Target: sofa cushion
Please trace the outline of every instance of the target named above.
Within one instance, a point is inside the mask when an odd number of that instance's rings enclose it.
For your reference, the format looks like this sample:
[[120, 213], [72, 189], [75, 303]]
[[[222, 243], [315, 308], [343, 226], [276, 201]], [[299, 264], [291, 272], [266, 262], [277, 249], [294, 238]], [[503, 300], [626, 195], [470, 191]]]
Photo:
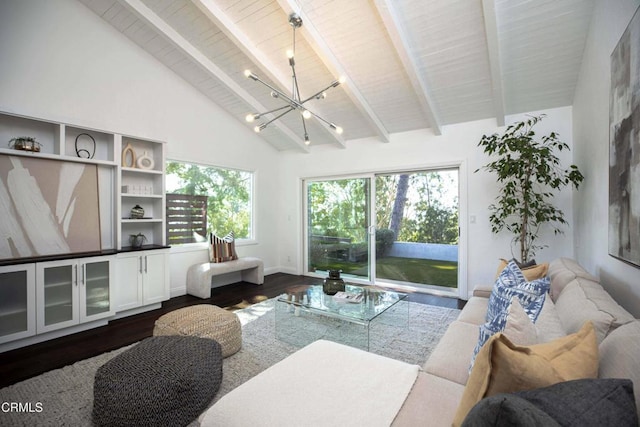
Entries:
[[513, 344], [501, 333], [492, 336], [478, 354], [454, 420], [454, 425], [459, 426], [473, 406], [483, 398], [497, 394], [525, 390], [548, 386], [563, 381], [585, 378], [596, 378], [598, 371], [598, 351], [595, 330], [589, 321], [578, 332], [548, 343], [529, 346], [518, 346]]
[[472, 294], [472, 296], [487, 298], [487, 299], [490, 297], [493, 286], [493, 284], [489, 285], [485, 284], [481, 284], [474, 286]]
[[486, 321], [486, 317], [489, 299], [481, 297], [471, 297], [467, 302], [456, 320], [476, 325], [481, 325]]
[[505, 394], [500, 394], [483, 399], [470, 411], [463, 424], [464, 427], [495, 426], [585, 426], [597, 426], [636, 427], [638, 423], [632, 382], [624, 379], [584, 379], [563, 382], [547, 387], [527, 391]]
[[450, 426], [463, 393], [464, 389], [463, 385], [445, 379], [428, 373], [421, 372], [408, 396], [393, 422], [392, 427], [412, 427], [425, 425], [427, 419], [430, 426]]
[[555, 302], [565, 286], [575, 279], [578, 278], [582, 278], [596, 282], [600, 282], [597, 278], [590, 274], [574, 260], [569, 258], [559, 258], [552, 261], [549, 265], [549, 269], [548, 274], [551, 280], [551, 288], [550, 295]]
[[609, 334], [602, 342], [599, 347], [600, 360], [599, 365], [599, 374], [600, 378], [630, 378], [634, 384], [636, 405], [640, 419], [640, 320], [636, 320], [618, 328]]
[[449, 327], [446, 332], [433, 351], [423, 367], [424, 371], [460, 384], [463, 386], [467, 382], [469, 374], [468, 369], [474, 347], [476, 343], [478, 335], [478, 326], [466, 322], [454, 321]]
[[575, 333], [587, 321], [591, 321], [595, 327], [599, 343], [612, 331], [622, 325], [633, 321], [634, 317], [613, 300], [600, 284], [583, 278], [576, 278], [566, 286], [556, 301], [556, 309], [566, 333]]

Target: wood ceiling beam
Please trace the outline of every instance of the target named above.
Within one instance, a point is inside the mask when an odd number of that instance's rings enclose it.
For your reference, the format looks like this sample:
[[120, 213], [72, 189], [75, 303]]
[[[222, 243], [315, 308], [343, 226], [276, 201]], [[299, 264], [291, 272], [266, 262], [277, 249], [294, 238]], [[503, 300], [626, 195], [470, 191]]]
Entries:
[[[277, 0], [281, 8], [288, 14], [295, 12], [302, 18], [303, 24], [300, 31], [314, 51], [325, 65], [336, 77], [341, 76], [348, 76], [345, 68], [333, 53], [330, 48], [321, 36], [309, 17], [305, 14], [295, 0]], [[389, 133], [384, 126], [354, 82], [347, 78], [346, 82], [341, 85], [351, 100], [371, 125], [378, 136], [383, 142], [390, 142]]]
[[500, 58], [498, 33], [495, 0], [482, 0], [485, 33], [486, 35], [489, 60], [492, 83], [493, 100], [496, 118], [498, 126], [505, 126], [505, 112], [503, 87], [502, 70]]
[[[188, 57], [203, 70], [209, 75], [217, 80], [233, 92], [251, 107], [254, 111], [265, 111], [268, 109], [245, 90], [228, 75], [194, 46], [177, 32], [161, 18], [139, 0], [117, 0], [120, 4], [136, 16], [139, 20], [148, 25], [155, 30], [179, 51]], [[281, 122], [276, 121], [272, 124], [280, 130], [283, 134], [294, 142], [303, 151], [308, 153], [309, 149], [301, 138]]]
[[[212, 0], [192, 0], [193, 4], [204, 13], [211, 22], [226, 35], [228, 39], [246, 55], [259, 67], [261, 73], [277, 84], [279, 89], [285, 93], [290, 92], [290, 81], [289, 77], [277, 72], [277, 68], [266, 55], [256, 48], [247, 35], [238, 28], [238, 27], [218, 5]], [[342, 148], [346, 148], [345, 140], [341, 136], [326, 128], [326, 126], [318, 120], [322, 128], [328, 136], [336, 142]], [[313, 108], [322, 117], [326, 117], [322, 109]]]
[[442, 135], [441, 125], [436, 113], [436, 109], [432, 99], [429, 86], [422, 74], [418, 71], [417, 62], [409, 47], [410, 43], [402, 24], [399, 14], [391, 0], [375, 0], [374, 3], [381, 18], [384, 26], [393, 44], [397, 54], [401, 61], [421, 105], [424, 113], [435, 135]]

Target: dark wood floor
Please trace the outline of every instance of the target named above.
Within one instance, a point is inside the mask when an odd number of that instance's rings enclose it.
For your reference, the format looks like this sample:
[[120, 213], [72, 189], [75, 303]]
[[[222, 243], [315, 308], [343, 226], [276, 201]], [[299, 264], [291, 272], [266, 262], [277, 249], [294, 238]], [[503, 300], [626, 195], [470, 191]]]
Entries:
[[[152, 335], [155, 320], [162, 315], [176, 309], [191, 305], [207, 303], [230, 309], [241, 308], [282, 294], [290, 287], [305, 284], [322, 283], [319, 279], [293, 275], [278, 273], [265, 277], [265, 283], [261, 286], [245, 283], [239, 283], [212, 289], [211, 299], [202, 299], [187, 295], [170, 299], [162, 304], [162, 308], [137, 315], [111, 321], [108, 325], [0, 354], [0, 388], [4, 387], [54, 369], [60, 368], [78, 361], [137, 342]], [[411, 301], [452, 308], [462, 308], [465, 302], [454, 298], [448, 298], [419, 293], [411, 293]]]

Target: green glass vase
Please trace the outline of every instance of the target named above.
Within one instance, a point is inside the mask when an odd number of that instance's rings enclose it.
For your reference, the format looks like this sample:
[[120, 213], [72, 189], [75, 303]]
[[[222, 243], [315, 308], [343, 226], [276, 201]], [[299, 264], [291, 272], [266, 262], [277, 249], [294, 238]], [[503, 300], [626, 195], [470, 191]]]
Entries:
[[340, 276], [341, 270], [329, 270], [328, 277], [324, 280], [323, 285], [323, 292], [328, 295], [334, 295], [338, 292], [345, 291], [345, 282]]

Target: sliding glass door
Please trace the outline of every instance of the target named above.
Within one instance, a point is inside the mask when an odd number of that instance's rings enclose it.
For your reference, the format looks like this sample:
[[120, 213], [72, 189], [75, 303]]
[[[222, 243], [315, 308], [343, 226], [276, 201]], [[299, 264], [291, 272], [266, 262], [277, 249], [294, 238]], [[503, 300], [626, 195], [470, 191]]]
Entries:
[[371, 174], [363, 176], [312, 180], [305, 180], [306, 270], [308, 274], [324, 277], [328, 270], [341, 270], [346, 279], [371, 283], [380, 282], [429, 288], [457, 294], [458, 280], [459, 207], [458, 202], [459, 174], [456, 168], [449, 169]]
[[307, 272], [326, 275], [327, 270], [341, 270], [343, 276], [368, 281], [372, 281], [370, 248], [371, 204], [371, 177], [350, 177], [322, 180], [310, 180], [305, 182], [306, 198], [306, 242], [307, 252], [306, 260]]
[[456, 290], [458, 285], [458, 244], [459, 240], [458, 169], [439, 170], [384, 174], [376, 175], [376, 246], [375, 277], [379, 280], [430, 288], [437, 290]]

